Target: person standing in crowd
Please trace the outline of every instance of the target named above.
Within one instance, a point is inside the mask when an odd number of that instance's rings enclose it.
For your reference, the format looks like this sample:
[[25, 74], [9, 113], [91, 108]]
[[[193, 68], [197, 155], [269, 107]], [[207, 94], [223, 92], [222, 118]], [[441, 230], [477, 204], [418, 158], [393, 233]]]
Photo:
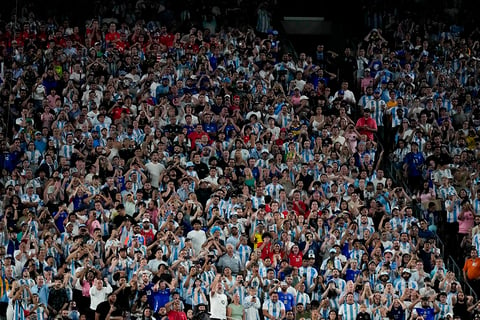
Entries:
[[[472, 22], [476, 11], [469, 1], [456, 1], [445, 16], [443, 4], [427, 7], [411, 0], [396, 5], [369, 7], [353, 33], [372, 30], [357, 43], [339, 43], [341, 54], [330, 44], [313, 44], [313, 49], [297, 48], [279, 26], [280, 6], [248, 0], [232, 10], [225, 2], [202, 10], [183, 2], [174, 4], [143, 0], [130, 4], [122, 0], [91, 6], [89, 1], [70, 18], [61, 5], [47, 15], [40, 2], [18, 3], [17, 14], [0, 16], [0, 260], [0, 319], [210, 319], [381, 319], [472, 319], [478, 312], [478, 276], [479, 220], [480, 101], [476, 82], [480, 57], [479, 34]], [[464, 275], [455, 273], [453, 263], [463, 264]], [[4, 3], [4, 12], [14, 12], [12, 3]], [[304, 13], [304, 5], [287, 7]]]
[[213, 280], [211, 284], [211, 288], [209, 297], [210, 299], [210, 319], [227, 320], [227, 296], [225, 293], [224, 285], [226, 282], [223, 278], [221, 274], [217, 274]]
[[480, 257], [478, 257], [478, 253], [477, 249], [473, 248], [470, 251], [470, 257], [466, 259], [463, 268], [463, 276], [466, 281], [471, 285], [475, 292], [479, 292], [480, 288]]
[[356, 124], [356, 128], [361, 135], [365, 135], [369, 140], [374, 140], [374, 135], [377, 131], [377, 124], [375, 120], [376, 119], [371, 118], [371, 111], [368, 107], [363, 110], [363, 117], [362, 117], [358, 119]]

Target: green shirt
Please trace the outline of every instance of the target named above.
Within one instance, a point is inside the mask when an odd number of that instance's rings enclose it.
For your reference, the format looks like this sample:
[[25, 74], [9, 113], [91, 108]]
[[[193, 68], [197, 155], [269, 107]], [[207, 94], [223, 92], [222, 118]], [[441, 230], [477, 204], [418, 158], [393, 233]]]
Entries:
[[234, 320], [242, 320], [243, 318], [243, 313], [244, 309], [243, 305], [239, 304], [237, 305], [232, 303], [227, 306], [231, 309], [231, 319]]

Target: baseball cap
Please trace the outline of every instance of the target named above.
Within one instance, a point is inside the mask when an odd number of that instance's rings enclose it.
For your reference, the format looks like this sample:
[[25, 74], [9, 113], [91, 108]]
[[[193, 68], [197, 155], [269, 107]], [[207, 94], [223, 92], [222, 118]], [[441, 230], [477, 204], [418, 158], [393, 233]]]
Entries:
[[309, 98], [307, 96], [303, 95], [300, 97], [300, 100], [309, 100]]
[[384, 255], [388, 253], [392, 254], [393, 256], [393, 251], [389, 249], [388, 249], [384, 251]]
[[329, 250], [329, 253], [336, 253], [337, 252], [336, 249], [332, 248]]
[[151, 221], [147, 218], [145, 218], [141, 221], [144, 222], [149, 222]]

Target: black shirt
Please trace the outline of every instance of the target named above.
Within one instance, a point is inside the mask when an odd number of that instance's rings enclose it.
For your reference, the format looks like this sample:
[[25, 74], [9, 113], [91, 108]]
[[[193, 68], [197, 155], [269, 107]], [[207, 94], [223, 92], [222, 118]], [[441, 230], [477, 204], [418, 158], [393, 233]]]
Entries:
[[[119, 291], [117, 294], [117, 299], [115, 305], [121, 310], [125, 310], [129, 309], [129, 301], [131, 297], [131, 287], [125, 287], [124, 289]], [[113, 291], [115, 291], [119, 288], [115, 286]], [[97, 309], [98, 311], [98, 306]]]
[[48, 303], [53, 309], [57, 310], [61, 310], [66, 303], [68, 303], [68, 298], [67, 293], [65, 288], [62, 288], [58, 289], [52, 288], [49, 294]]
[[[111, 307], [111, 306], [108, 300], [107, 301], [101, 302], [97, 307], [95, 313], [97, 313], [101, 316], [98, 318], [102, 319], [106, 319]], [[121, 309], [118, 304], [114, 304], [116, 310], [111, 313], [112, 318], [113, 317], [122, 316], [123, 313]]]
[[201, 162], [197, 164], [194, 164], [195, 171], [197, 172], [199, 179], [203, 179], [206, 178], [209, 172], [209, 168], [208, 167], [205, 163]]

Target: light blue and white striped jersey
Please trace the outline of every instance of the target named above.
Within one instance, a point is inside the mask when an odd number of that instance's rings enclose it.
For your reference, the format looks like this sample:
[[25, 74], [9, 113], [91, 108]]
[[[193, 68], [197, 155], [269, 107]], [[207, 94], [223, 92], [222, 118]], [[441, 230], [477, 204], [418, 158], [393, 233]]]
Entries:
[[309, 305], [311, 301], [311, 300], [309, 295], [305, 292], [297, 291], [297, 293], [295, 299], [295, 304], [302, 303], [305, 309], [308, 303]]
[[280, 191], [284, 189], [284, 187], [280, 184], [279, 183], [275, 184], [273, 183], [271, 183], [265, 186], [265, 193], [270, 196], [275, 200], [278, 201], [279, 199], [279, 197]]
[[[397, 106], [390, 109], [389, 110], [390, 115], [391, 113], [392, 118], [391, 120], [392, 128], [394, 128], [400, 125], [401, 125], [402, 121], [404, 118], [408, 118], [408, 109], [405, 107], [404, 107]], [[403, 110], [402, 116], [404, 117], [400, 118], [397, 112], [399, 110]]]
[[247, 290], [245, 286], [239, 286], [235, 287], [235, 288], [232, 296], [238, 293], [239, 295], [240, 300], [240, 304], [243, 305], [245, 301], [245, 297], [247, 294]]
[[312, 150], [310, 149], [304, 149], [300, 152], [300, 156], [303, 162], [308, 163], [312, 160], [314, 159], [314, 154]]
[[472, 241], [472, 245], [477, 249], [477, 252], [480, 252], [479, 249], [480, 251], [480, 233], [476, 233], [473, 237]]
[[[445, 202], [445, 206], [447, 213], [447, 223], [453, 223], [458, 222], [458, 217], [461, 211], [461, 204], [460, 200], [446, 200]], [[453, 203], [453, 208], [449, 209], [452, 205]]]
[[[300, 149], [301, 147], [300, 143], [296, 142], [293, 142], [294, 150], [298, 153], [296, 154], [300, 153]], [[284, 152], [289, 152], [289, 148], [288, 148], [291, 141], [290, 141], [283, 143], [282, 148]]]
[[415, 224], [418, 222], [416, 218], [412, 216], [405, 216], [402, 220], [402, 232], [408, 232], [413, 224]]
[[273, 302], [269, 299], [263, 303], [262, 310], [265, 310], [276, 319], [280, 319], [281, 317], [282, 311], [285, 312], [285, 306], [282, 301]]
[[74, 152], [74, 146], [73, 144], [71, 145], [66, 144], [62, 146], [60, 150], [60, 155], [64, 157], [68, 160], [70, 160]]
[[358, 102], [358, 105], [362, 107], [362, 111], [368, 105], [370, 101], [374, 100], [374, 96], [373, 94], [371, 95], [366, 94], [362, 96], [361, 96]]
[[261, 158], [257, 160], [255, 165], [257, 165], [255, 166], [259, 168], [268, 169], [269, 167], [269, 165], [270, 159], [265, 159]]
[[178, 259], [180, 255], [180, 251], [185, 247], [185, 238], [182, 236], [179, 237], [179, 242], [174, 244], [175, 245], [170, 244], [171, 252], [171, 254], [169, 258], [169, 262], [172, 263]]
[[20, 299], [13, 301], [13, 318], [11, 319], [22, 320], [26, 320], [24, 309], [23, 303], [21, 299]]
[[313, 267], [309, 266], [305, 267], [303, 266], [298, 269], [298, 273], [300, 277], [305, 276], [305, 282], [306, 292], [310, 293], [311, 291], [311, 287], [315, 282], [318, 275], [318, 271]]
[[443, 319], [445, 318], [446, 314], [451, 313], [453, 314], [453, 309], [451, 305], [447, 303], [445, 303], [437, 302], [437, 304], [440, 309], [441, 310], [437, 313], [435, 313], [435, 317], [434, 320], [438, 320]]
[[371, 111], [372, 118], [376, 121], [378, 127], [379, 126], [383, 126], [383, 118], [384, 112], [386, 105], [385, 101], [378, 99], [376, 100], [371, 100], [367, 105], [367, 109], [368, 107]]
[[395, 284], [395, 288], [398, 293], [399, 296], [402, 296], [406, 288], [408, 288], [418, 290], [418, 283], [412, 280], [404, 281], [406, 280], [402, 279]]
[[252, 248], [248, 245], [240, 244], [238, 247], [237, 251], [241, 264], [242, 265], [246, 265], [246, 264], [250, 257], [252, 250]]
[[281, 128], [285, 128], [287, 127], [290, 122], [291, 124], [292, 118], [290, 114], [283, 115], [285, 114], [280, 113], [277, 117], [276, 121], [278, 122]]
[[34, 304], [30, 304], [28, 308], [28, 310], [34, 310], [35, 308], [35, 316], [33, 316], [33, 319], [31, 315], [29, 318], [29, 320], [34, 320], [32, 319], [39, 320], [44, 320], [48, 319], [45, 316], [45, 311], [47, 310], [47, 306], [41, 303], [39, 303], [36, 307]]
[[478, 198], [477, 198], [473, 200], [472, 204], [475, 216], [476, 215], [480, 215], [480, 199]]
[[342, 320], [356, 320], [357, 315], [360, 310], [360, 305], [356, 302], [352, 304], [343, 303], [340, 307], [338, 313]]
[[262, 194], [262, 196], [252, 196], [251, 198], [252, 202], [252, 206], [254, 209], [258, 209], [260, 205], [264, 205], [265, 203], [265, 198]]
[[[200, 290], [195, 290], [192, 286], [188, 289], [187, 294], [188, 297], [189, 295], [192, 303], [193, 308], [194, 307], [201, 303], [207, 304], [208, 303], [206, 295], [207, 295], [207, 293], [206, 288], [202, 287], [201, 286]], [[203, 292], [203, 296], [202, 294]]]
[[361, 249], [357, 249], [353, 248], [353, 249], [349, 251], [349, 255], [351, 259], [355, 259], [358, 263], [358, 265], [361, 265], [361, 258], [365, 251]]
[[438, 192], [437, 194], [444, 200], [446, 200], [448, 196], [448, 195], [457, 194], [457, 193], [454, 187], [450, 185], [448, 186], [443, 186], [443, 185], [439, 187]]

